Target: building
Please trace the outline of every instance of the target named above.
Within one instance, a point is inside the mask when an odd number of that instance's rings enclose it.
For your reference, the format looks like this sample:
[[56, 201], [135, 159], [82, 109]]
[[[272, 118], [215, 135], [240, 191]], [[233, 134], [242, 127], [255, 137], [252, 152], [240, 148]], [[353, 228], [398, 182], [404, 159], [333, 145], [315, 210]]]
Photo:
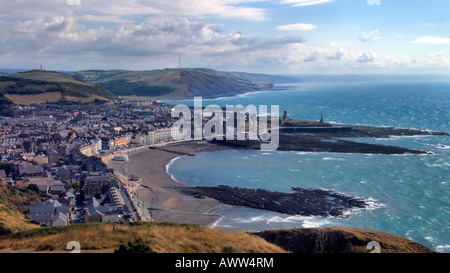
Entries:
[[93, 222], [102, 222], [102, 216], [105, 215], [101, 212], [99, 210], [100, 205], [98, 201], [93, 197], [94, 198], [89, 199], [88, 203], [86, 205], [84, 212], [84, 217], [83, 221], [86, 223]]
[[52, 149], [51, 149], [47, 151], [48, 160], [48, 164], [52, 165], [57, 163], [59, 160], [59, 154], [56, 150]]
[[86, 223], [93, 222], [124, 222], [124, 216], [121, 211], [117, 209], [118, 208], [111, 204], [107, 204], [101, 205], [106, 202], [103, 199], [100, 203], [96, 198], [91, 198], [86, 205], [84, 211], [84, 217], [83, 221]]
[[84, 198], [84, 200], [88, 200], [97, 195], [99, 195], [105, 193], [112, 185], [114, 181], [112, 177], [113, 176], [104, 175], [100, 175], [102, 176], [89, 176], [84, 179], [81, 190]]
[[64, 206], [56, 200], [51, 199], [44, 202], [32, 202], [28, 211], [28, 213], [33, 220], [38, 223], [42, 226], [63, 226], [68, 225], [69, 221], [68, 220], [69, 211], [68, 207]]
[[0, 182], [2, 182], [6, 183], [7, 176], [5, 170], [0, 170]]
[[81, 168], [81, 166], [77, 165], [65, 165], [63, 166], [58, 168], [57, 175], [60, 179], [69, 179], [74, 177], [74, 174], [79, 173]]
[[22, 177], [36, 177], [43, 176], [44, 174], [44, 168], [40, 165], [25, 165], [21, 164], [23, 165], [19, 165], [19, 175]]
[[38, 165], [47, 164], [48, 164], [48, 157], [44, 155], [40, 154], [36, 156], [35, 156], [33, 160], [33, 162], [37, 163]]
[[115, 140], [111, 139], [105, 137], [101, 139], [101, 146], [102, 150], [109, 150], [114, 148], [114, 141]]
[[25, 182], [26, 186], [33, 184], [37, 186], [41, 192], [48, 194], [54, 195], [58, 195], [64, 192], [65, 192], [64, 184], [60, 180], [56, 180], [52, 177], [29, 177], [27, 182]]
[[122, 136], [124, 137], [120, 137], [114, 138], [114, 148], [117, 149], [125, 148], [129, 143], [129, 138], [126, 136]]
[[14, 118], [27, 117], [32, 117], [34, 114], [34, 110], [32, 109], [16, 109], [14, 110], [13, 111], [13, 116]]

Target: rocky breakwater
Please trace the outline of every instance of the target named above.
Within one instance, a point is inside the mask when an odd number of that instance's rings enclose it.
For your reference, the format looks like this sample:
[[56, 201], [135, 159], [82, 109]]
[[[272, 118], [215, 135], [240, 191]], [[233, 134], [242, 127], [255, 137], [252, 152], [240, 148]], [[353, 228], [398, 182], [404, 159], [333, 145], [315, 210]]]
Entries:
[[293, 192], [289, 193], [281, 192], [276, 192], [259, 189], [250, 189], [226, 186], [221, 185], [216, 187], [188, 187], [178, 189], [183, 193], [199, 198], [209, 197], [217, 200], [225, 204], [237, 206], [243, 206], [252, 208], [272, 211], [292, 215], [345, 217], [345, 212], [352, 209], [359, 208], [367, 208], [369, 205], [365, 200], [340, 194], [325, 190], [317, 189], [292, 188]]
[[[434, 132], [412, 129], [400, 129], [389, 127], [351, 126], [334, 126], [330, 125], [321, 127], [315, 126], [303, 127], [301, 126], [286, 128], [281, 127], [280, 130], [278, 151], [285, 151], [320, 152], [347, 153], [382, 154], [390, 155], [395, 154], [428, 154], [428, 152], [419, 150], [402, 147], [365, 143], [356, 141], [359, 138], [389, 138], [393, 136], [450, 136], [450, 134], [445, 132]], [[251, 143], [248, 148], [259, 149], [260, 143]], [[338, 129], [345, 128], [345, 130]]]

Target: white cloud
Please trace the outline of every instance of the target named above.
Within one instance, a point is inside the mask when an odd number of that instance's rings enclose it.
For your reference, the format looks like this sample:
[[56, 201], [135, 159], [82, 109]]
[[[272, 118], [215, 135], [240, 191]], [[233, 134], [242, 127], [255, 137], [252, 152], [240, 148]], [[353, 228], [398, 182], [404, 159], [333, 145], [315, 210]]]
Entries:
[[[97, 0], [81, 1], [81, 5], [70, 5], [64, 0], [42, 0], [38, 1], [30, 0], [17, 0], [13, 1], [2, 1], [0, 13], [0, 17], [37, 18], [61, 16], [67, 14], [71, 14], [83, 16], [88, 15], [92, 18], [96, 17], [111, 16], [123, 17], [136, 16], [170, 16], [196, 18], [211, 16], [217, 16], [223, 18], [235, 18], [249, 20], [259, 21], [267, 19], [267, 13], [265, 9], [252, 7], [249, 5], [254, 0], [174, 0], [170, 1], [150, 0], [108, 0], [110, 1]], [[102, 19], [96, 19], [97, 22]]]
[[380, 31], [376, 30], [369, 33], [365, 33], [363, 31], [360, 35], [360, 40], [364, 42], [371, 41], [375, 41], [379, 39], [379, 32]]
[[282, 4], [289, 4], [294, 7], [307, 6], [315, 5], [320, 4], [331, 2], [333, 1], [331, 0], [283, 0]]
[[414, 43], [425, 44], [444, 45], [450, 44], [450, 38], [446, 38], [431, 36], [427, 36], [429, 37], [420, 37], [415, 39]]
[[316, 25], [301, 23], [297, 24], [283, 25], [281, 25], [275, 28], [279, 30], [290, 31], [294, 31], [301, 30], [299, 31], [308, 30], [312, 30], [316, 28], [317, 27]]
[[[147, 68], [150, 63], [154, 68], [171, 67], [170, 60], [180, 53], [184, 56], [184, 64], [194, 67], [202, 66], [207, 67], [214, 67], [226, 64], [231, 65], [241, 64], [250, 66], [260, 63], [263, 59], [266, 64], [271, 59], [276, 60], [279, 52], [283, 53], [289, 46], [303, 43], [302, 38], [286, 36], [265, 38], [243, 33], [225, 33], [220, 24], [214, 24], [186, 19], [160, 18], [149, 19], [139, 24], [122, 24], [113, 29], [102, 28], [90, 29], [78, 24], [72, 17], [54, 17], [41, 22], [33, 21], [17, 22], [16, 30], [10, 29], [4, 33], [4, 39], [0, 40], [0, 46], [4, 52], [9, 52], [11, 62], [20, 58], [47, 59], [62, 65], [61, 59], [66, 59], [69, 66], [80, 65], [88, 65], [87, 60], [94, 63], [94, 67], [102, 66], [104, 68], [116, 67], [121, 68], [130, 68], [130, 64], [135, 65], [143, 65]], [[21, 35], [17, 35], [17, 29], [22, 31]]]
[[335, 50], [334, 49], [334, 53], [332, 49], [331, 52], [327, 54], [326, 54], [325, 58], [328, 60], [339, 60], [343, 58], [346, 53], [345, 49], [339, 48]]
[[369, 51], [361, 54], [360, 55], [357, 60], [358, 62], [362, 63], [373, 62], [375, 58], [375, 53], [373, 51]]

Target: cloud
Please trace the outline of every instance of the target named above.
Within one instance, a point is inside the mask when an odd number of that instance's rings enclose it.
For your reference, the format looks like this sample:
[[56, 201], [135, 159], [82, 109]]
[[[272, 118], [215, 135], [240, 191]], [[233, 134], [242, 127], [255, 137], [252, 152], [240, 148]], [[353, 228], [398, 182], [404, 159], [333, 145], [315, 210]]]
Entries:
[[60, 16], [58, 17], [54, 17], [51, 22], [48, 22], [44, 23], [42, 27], [44, 31], [51, 32], [59, 32], [63, 31], [68, 28], [71, 23], [73, 22], [72, 18], [67, 19], [64, 17]]
[[70, 5], [64, 0], [42, 0], [38, 1], [30, 0], [16, 0], [14, 1], [2, 1], [2, 8], [0, 11], [0, 17], [37, 18], [61, 16], [67, 14], [81, 14], [80, 16], [90, 15], [92, 19], [99, 21], [102, 19], [94, 19], [95, 17], [114, 16], [122, 18], [133, 16], [169, 16], [193, 18], [217, 17], [226, 18], [235, 18], [247, 20], [260, 21], [268, 19], [266, 9], [253, 7], [249, 5], [255, 0], [176, 0], [169, 1], [151, 0], [108, 0], [110, 1], [97, 0], [81, 1], [81, 5]]
[[288, 4], [294, 7], [307, 6], [316, 5], [325, 3], [332, 2], [332, 0], [283, 0], [282, 3], [284, 4]]
[[375, 53], [373, 51], [370, 51], [363, 53], [358, 57], [357, 61], [361, 63], [364, 63], [373, 62], [375, 58]]
[[[60, 66], [65, 66], [61, 60], [65, 59], [68, 65], [80, 68], [98, 67], [109, 68], [113, 67], [135, 69], [129, 66], [142, 66], [148, 68], [174, 67], [171, 60], [182, 53], [185, 65], [195, 67], [215, 67], [236, 65], [251, 66], [255, 64], [275, 66], [275, 62], [284, 62], [287, 58], [285, 53], [292, 45], [301, 45], [303, 41], [302, 37], [292, 36], [264, 37], [246, 34], [241, 32], [233, 33], [224, 32], [222, 25], [183, 18], [151, 18], [139, 24], [129, 23], [121, 24], [112, 29], [100, 27], [95, 29], [87, 27], [77, 22], [71, 17], [56, 17], [41, 21], [33, 21], [17, 22], [14, 29], [5, 30], [4, 39], [0, 40], [0, 47], [9, 54], [8, 58], [12, 63], [20, 58], [39, 59], [46, 59]], [[21, 35], [17, 35], [16, 30], [22, 31]]]
[[297, 24], [283, 25], [276, 27], [276, 29], [286, 31], [295, 31], [299, 30], [301, 31], [308, 30], [312, 30], [316, 28], [317, 27], [316, 25], [301, 23]]
[[365, 33], [363, 31], [360, 35], [360, 40], [364, 42], [371, 41], [375, 41], [379, 39], [379, 32], [380, 31], [376, 30], [369, 33]]
[[337, 49], [333, 52], [326, 55], [325, 58], [328, 60], [338, 60], [342, 59], [342, 58], [346, 53], [347, 52], [343, 49], [339, 48], [340, 49]]
[[425, 44], [444, 45], [450, 44], [450, 38], [445, 38], [439, 37], [430, 36], [426, 37], [420, 37], [415, 39], [414, 43]]

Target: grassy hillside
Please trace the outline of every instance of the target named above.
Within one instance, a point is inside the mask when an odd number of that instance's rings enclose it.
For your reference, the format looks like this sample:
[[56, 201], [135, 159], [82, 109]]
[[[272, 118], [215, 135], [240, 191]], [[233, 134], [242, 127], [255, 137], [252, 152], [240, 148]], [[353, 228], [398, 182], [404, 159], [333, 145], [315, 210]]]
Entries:
[[92, 252], [103, 253], [112, 252], [120, 246], [139, 241], [159, 253], [284, 253], [288, 252], [301, 253], [369, 253], [374, 249], [367, 249], [367, 244], [372, 241], [380, 243], [380, 253], [433, 253], [429, 248], [402, 237], [379, 231], [342, 227], [277, 230], [271, 230], [253, 233], [231, 232], [220, 229], [203, 227], [198, 225], [167, 223], [136, 222], [134, 223], [95, 223], [56, 227], [48, 227], [26, 230], [7, 235], [0, 236], [0, 252], [67, 252], [66, 247], [68, 242], [75, 241], [80, 242], [81, 252]]
[[273, 87], [270, 75], [227, 72], [222, 72], [209, 69], [163, 69], [165, 70], [142, 71], [111, 70], [107, 71], [97, 70], [80, 71], [72, 74], [82, 80], [90, 83], [99, 85], [109, 90], [116, 95], [125, 96], [144, 96], [164, 98], [191, 98], [195, 96], [214, 97], [238, 94], [251, 91], [270, 89]]
[[22, 213], [27, 209], [27, 208], [31, 201], [36, 201], [39, 199], [36, 195], [31, 192], [27, 190], [22, 190], [8, 185], [0, 182], [0, 235], [7, 234], [20, 231], [39, 227], [39, 225], [31, 224], [31, 219]]
[[80, 243], [81, 252], [88, 250], [96, 252], [112, 252], [122, 244], [126, 245], [130, 242], [141, 241], [155, 251], [159, 253], [221, 253], [225, 252], [248, 253], [281, 253], [285, 251], [259, 237], [240, 232], [228, 232], [224, 230], [185, 224], [136, 222], [138, 223], [118, 224], [95, 223], [60, 227], [35, 229], [16, 233], [12, 235], [0, 237], [0, 252], [17, 250], [67, 252], [66, 248], [68, 241], [76, 241]]
[[0, 77], [0, 99], [5, 105], [7, 100], [17, 104], [26, 104], [47, 102], [66, 101], [91, 102], [95, 100], [105, 101], [112, 99], [114, 95], [105, 89], [79, 80], [71, 75], [48, 71], [34, 70], [18, 73], [5, 77]]
[[296, 253], [370, 253], [373, 249], [368, 250], [367, 246], [369, 242], [375, 241], [380, 244], [380, 253], [430, 253], [433, 251], [421, 244], [409, 240], [405, 238], [388, 233], [374, 230], [343, 227], [333, 227], [329, 228], [309, 228], [299, 229], [271, 230], [252, 233], [261, 237], [268, 241], [277, 245], [288, 251]]

